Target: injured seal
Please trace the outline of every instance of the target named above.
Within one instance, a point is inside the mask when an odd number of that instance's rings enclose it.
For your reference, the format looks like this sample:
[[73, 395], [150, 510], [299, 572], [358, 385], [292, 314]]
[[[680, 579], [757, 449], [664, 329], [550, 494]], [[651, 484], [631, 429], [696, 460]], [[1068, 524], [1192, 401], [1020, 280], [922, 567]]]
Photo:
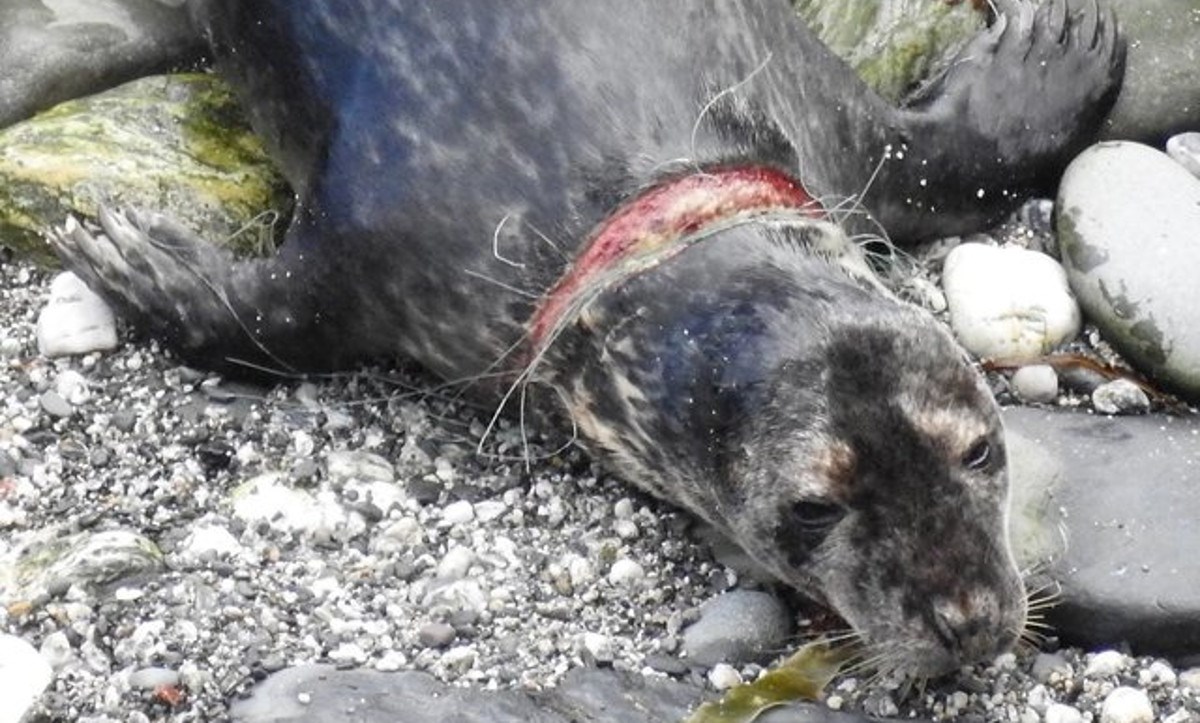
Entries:
[[900, 241], [978, 228], [1048, 181], [1093, 134], [1114, 95], [1124, 59], [1114, 19], [1091, 2], [1003, 3], [1003, 13], [909, 107], [893, 108], [870, 91], [794, 17], [785, 1], [675, 0], [479, 2], [201, 0], [192, 7], [224, 75], [234, 83], [300, 197], [299, 211], [276, 258], [238, 263], [159, 213], [104, 210], [98, 228], [71, 223], [52, 240], [63, 261], [140, 328], [162, 339], [190, 362], [229, 369], [327, 370], [400, 353], [450, 380], [475, 380], [471, 393], [494, 402], [533, 382], [553, 389], [541, 411], [571, 418], [587, 448], [622, 477], [714, 524], [783, 581], [836, 608], [886, 669], [931, 676], [998, 653], [1020, 636], [1027, 606], [1005, 534], [1006, 458], [996, 406], [958, 347], [929, 315], [892, 297], [874, 278], [841, 231], [879, 225]]

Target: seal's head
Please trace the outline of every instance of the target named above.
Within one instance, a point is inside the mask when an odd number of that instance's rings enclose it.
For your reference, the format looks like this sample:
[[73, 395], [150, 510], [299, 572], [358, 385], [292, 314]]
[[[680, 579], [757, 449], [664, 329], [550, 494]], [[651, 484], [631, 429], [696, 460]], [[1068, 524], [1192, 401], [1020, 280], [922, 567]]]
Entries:
[[[856, 319], [832, 328], [813, 355], [781, 364], [774, 373], [760, 413], [754, 415], [727, 472], [738, 478], [747, 503], [732, 507], [726, 521], [735, 537], [778, 575], [823, 599], [852, 625], [882, 668], [922, 677], [939, 675], [998, 654], [1015, 643], [1025, 624], [1026, 598], [1006, 534], [1007, 479], [1004, 440], [995, 402], [951, 338], [928, 315], [895, 303], [892, 316]], [[797, 434], [796, 418], [810, 420]]]

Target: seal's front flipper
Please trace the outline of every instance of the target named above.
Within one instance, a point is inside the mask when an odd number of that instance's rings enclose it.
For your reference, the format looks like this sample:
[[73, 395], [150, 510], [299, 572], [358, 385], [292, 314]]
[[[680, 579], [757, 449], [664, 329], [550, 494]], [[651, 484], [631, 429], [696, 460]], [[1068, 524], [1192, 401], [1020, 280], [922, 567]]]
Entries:
[[163, 341], [192, 364], [243, 372], [295, 371], [296, 347], [312, 333], [310, 286], [277, 269], [275, 260], [236, 262], [226, 250], [213, 246], [162, 214], [100, 209], [99, 227], [70, 220], [48, 238], [66, 268], [79, 276], [138, 329]]
[[905, 145], [922, 163], [887, 164], [888, 189], [895, 192], [887, 213], [880, 212], [888, 228], [902, 237], [921, 227], [919, 214], [938, 213], [943, 226], [961, 216], [964, 227], [983, 213], [994, 218], [1031, 193], [1049, 191], [1068, 161], [1092, 141], [1116, 98], [1124, 71], [1125, 49], [1113, 11], [1096, 0], [1048, 0], [1039, 5], [1023, 0], [1001, 0], [996, 21], [963, 49], [946, 71], [909, 102], [899, 114]]

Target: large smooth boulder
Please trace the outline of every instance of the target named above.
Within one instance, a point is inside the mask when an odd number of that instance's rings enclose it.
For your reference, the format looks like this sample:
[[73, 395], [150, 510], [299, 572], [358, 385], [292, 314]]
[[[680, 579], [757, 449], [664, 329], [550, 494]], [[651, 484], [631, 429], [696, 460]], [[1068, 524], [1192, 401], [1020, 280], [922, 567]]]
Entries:
[[1112, 0], [1128, 45], [1126, 72], [1122, 90], [1102, 132], [1103, 137], [1109, 139], [1129, 139], [1158, 144], [1171, 134], [1200, 129], [1200, 25], [1200, 0]]
[[1189, 399], [1200, 399], [1200, 217], [1200, 181], [1168, 156], [1148, 146], [1126, 142], [1107, 142], [1086, 150], [1069, 165], [1059, 188], [1056, 227], [1069, 282], [1085, 314], [1136, 368]]
[[194, 62], [201, 52], [200, 37], [191, 26], [182, 0], [4, 0], [0, 5], [0, 128], [66, 100], [93, 93], [141, 76], [180, 68]]
[[1050, 582], [1062, 587], [1060, 603], [1048, 610], [1047, 618], [1064, 641], [1090, 648], [1128, 643], [1139, 654], [1191, 657], [1200, 653], [1200, 525], [1196, 523], [1200, 510], [1200, 418], [1158, 415], [1118, 417], [1028, 408], [1006, 408], [1003, 413], [1008, 435], [1014, 496], [1013, 538], [1022, 565], [1040, 564], [1042, 570], [1034, 584]]

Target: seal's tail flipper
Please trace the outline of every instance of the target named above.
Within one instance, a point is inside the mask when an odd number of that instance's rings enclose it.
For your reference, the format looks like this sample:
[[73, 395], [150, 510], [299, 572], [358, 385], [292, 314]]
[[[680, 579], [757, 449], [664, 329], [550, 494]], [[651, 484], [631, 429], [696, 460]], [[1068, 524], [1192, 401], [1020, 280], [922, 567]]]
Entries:
[[298, 359], [293, 351], [311, 330], [311, 290], [299, 279], [281, 279], [274, 260], [236, 262], [228, 252], [207, 242], [162, 214], [101, 208], [98, 227], [71, 220], [48, 236], [64, 267], [78, 275], [138, 329], [161, 340], [191, 363], [241, 373], [295, 371], [297, 367], [312, 368], [312, 359]]

